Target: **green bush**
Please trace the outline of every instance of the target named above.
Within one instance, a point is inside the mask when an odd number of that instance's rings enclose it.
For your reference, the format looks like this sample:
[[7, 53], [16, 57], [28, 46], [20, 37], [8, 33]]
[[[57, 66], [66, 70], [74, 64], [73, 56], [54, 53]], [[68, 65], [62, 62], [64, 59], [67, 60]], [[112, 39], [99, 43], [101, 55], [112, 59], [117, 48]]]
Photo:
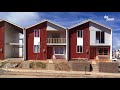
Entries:
[[2, 62], [0, 66], [1, 69], [6, 63], [7, 63], [9, 62], [4, 61], [6, 62]]
[[47, 67], [47, 64], [42, 62], [31, 62], [30, 64], [30, 68], [36, 68], [34, 67], [38, 68], [42, 68], [42, 69]]
[[35, 64], [36, 63], [32, 62], [29, 64], [30, 68], [35, 68]]
[[39, 68], [46, 68], [47, 64], [46, 66], [46, 63], [40, 62], [36, 62], [36, 66]]

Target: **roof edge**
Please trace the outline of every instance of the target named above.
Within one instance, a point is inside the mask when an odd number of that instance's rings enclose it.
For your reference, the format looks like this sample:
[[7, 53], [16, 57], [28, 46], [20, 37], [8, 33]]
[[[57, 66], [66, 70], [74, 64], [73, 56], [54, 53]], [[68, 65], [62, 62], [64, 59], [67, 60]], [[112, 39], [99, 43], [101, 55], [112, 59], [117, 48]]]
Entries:
[[13, 25], [19, 28], [23, 29], [24, 28], [20, 26], [15, 24], [15, 23], [12, 22], [5, 19], [0, 19], [0, 22], [4, 21]]
[[89, 20], [85, 20], [80, 23], [76, 24], [71, 27], [67, 28], [70, 29], [71, 29], [83, 24], [88, 23], [86, 22], [91, 22], [101, 26], [110, 30], [112, 30], [112, 29], [108, 27], [97, 22], [91, 19], [87, 19]]
[[32, 28], [33, 27], [44, 22], [48, 22], [57, 26], [61, 28], [66, 29], [66, 28], [53, 22], [49, 20], [45, 19], [44, 19], [40, 21], [39, 22], [28, 27], [26, 29]]

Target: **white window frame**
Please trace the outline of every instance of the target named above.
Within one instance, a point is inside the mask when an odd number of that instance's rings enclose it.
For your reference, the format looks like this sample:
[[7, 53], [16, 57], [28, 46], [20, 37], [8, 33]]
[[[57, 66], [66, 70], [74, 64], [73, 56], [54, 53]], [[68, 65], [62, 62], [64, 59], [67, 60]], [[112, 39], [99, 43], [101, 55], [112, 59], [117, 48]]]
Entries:
[[[83, 38], [83, 30], [77, 30], [77, 38]], [[78, 37], [78, 32], [82, 32], [82, 37]], [[80, 34], [81, 36], [81, 33]]]
[[60, 48], [60, 46], [58, 47], [54, 47], [54, 55], [65, 55], [65, 48], [61, 46], [63, 49], [63, 54], [56, 54], [55, 52], [55, 48]]
[[[105, 32], [103, 31], [99, 31], [100, 33], [100, 43], [97, 43], [97, 37], [96, 40], [96, 44], [105, 44]], [[104, 32], [104, 43], [101, 43], [101, 38], [102, 40], [101, 36], [101, 33]], [[97, 30], [96, 32], [98, 32]]]
[[34, 38], [35, 36], [35, 31], [39, 31], [39, 38], [40, 36], [40, 29], [34, 29]]
[[[83, 46], [82, 45], [76, 45], [76, 53], [83, 53]], [[82, 52], [79, 52], [77, 51], [77, 47], [80, 46], [82, 47]], [[80, 49], [80, 48], [79, 48]], [[79, 50], [80, 51], [80, 50]]]
[[[40, 45], [33, 45], [33, 47], [34, 53], [40, 53]], [[39, 51], [35, 52], [35, 47], [34, 46], [39, 46]]]

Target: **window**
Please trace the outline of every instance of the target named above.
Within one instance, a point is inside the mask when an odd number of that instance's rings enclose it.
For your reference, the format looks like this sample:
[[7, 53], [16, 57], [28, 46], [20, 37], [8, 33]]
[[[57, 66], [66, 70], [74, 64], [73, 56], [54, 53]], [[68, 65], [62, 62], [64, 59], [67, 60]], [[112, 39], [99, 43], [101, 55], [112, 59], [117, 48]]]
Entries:
[[39, 53], [40, 51], [40, 45], [34, 45], [34, 53]]
[[104, 43], [104, 32], [101, 32], [101, 43]]
[[98, 55], [108, 55], [108, 48], [99, 48], [98, 51]]
[[105, 43], [105, 41], [104, 32], [102, 31], [103, 32], [99, 31], [96, 31], [96, 43]]
[[83, 51], [83, 47], [81, 46], [77, 46], [77, 53], [82, 53]]
[[60, 38], [60, 33], [52, 33], [52, 38]]
[[104, 55], [108, 55], [108, 48], [104, 48]]
[[83, 36], [83, 30], [78, 30], [77, 33], [77, 37], [82, 38]]
[[40, 31], [41, 30], [38, 29], [34, 30], [34, 37], [40, 37]]
[[55, 54], [64, 54], [64, 48], [62, 47], [55, 47]]
[[103, 48], [99, 48], [98, 51], [99, 55], [103, 55]]

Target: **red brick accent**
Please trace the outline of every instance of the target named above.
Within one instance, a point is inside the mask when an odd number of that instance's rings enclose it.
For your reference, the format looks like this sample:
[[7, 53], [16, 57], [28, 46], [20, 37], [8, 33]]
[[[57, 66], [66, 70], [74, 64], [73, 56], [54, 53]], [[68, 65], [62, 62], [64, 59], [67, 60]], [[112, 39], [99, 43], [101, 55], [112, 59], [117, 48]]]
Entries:
[[5, 30], [4, 23], [3, 21], [1, 24], [0, 22], [0, 49], [2, 49], [2, 52], [0, 52], [0, 60], [3, 60], [4, 58], [4, 37], [5, 33], [4, 35], [5, 31], [4, 28]]
[[[47, 58], [47, 45], [46, 41], [47, 35], [46, 29], [47, 25], [47, 22], [43, 22], [45, 23], [42, 23], [33, 27], [30, 28], [26, 30], [26, 59], [29, 60], [36, 60], [36, 56], [38, 55], [38, 60], [46, 60]], [[34, 29], [40, 29], [40, 44], [41, 42], [40, 49], [40, 53], [36, 53], [38, 54], [34, 53], [33, 49], [34, 39]], [[43, 53], [43, 49], [45, 49], [45, 53]]]
[[[76, 27], [69, 30], [69, 59], [76, 58], [80, 58], [78, 57], [83, 58], [90, 58], [90, 37], [89, 27], [89, 23], [89, 22]], [[83, 53], [76, 53], [77, 38], [77, 30], [83, 30]], [[89, 54], [86, 54], [86, 49], [88, 49], [89, 53]]]

